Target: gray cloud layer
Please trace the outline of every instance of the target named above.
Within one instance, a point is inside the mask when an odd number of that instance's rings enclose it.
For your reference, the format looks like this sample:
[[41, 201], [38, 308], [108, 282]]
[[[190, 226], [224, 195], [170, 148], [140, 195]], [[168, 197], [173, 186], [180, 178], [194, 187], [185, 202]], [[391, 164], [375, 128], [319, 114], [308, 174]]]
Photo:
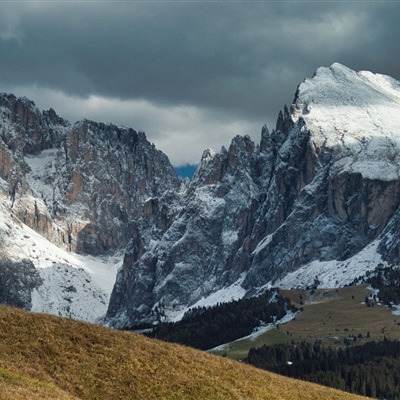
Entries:
[[205, 147], [227, 145], [235, 134], [249, 133], [257, 140], [262, 123], [274, 124], [279, 109], [292, 101], [296, 86], [319, 66], [340, 62], [356, 70], [366, 69], [400, 78], [399, 24], [400, 4], [395, 2], [355, 2], [291, 1], [282, 2], [252, 1], [94, 2], [33, 2], [0, 3], [0, 91], [12, 91], [19, 95], [28, 95], [41, 107], [55, 107], [60, 114], [73, 120], [85, 117], [124, 124], [146, 131], [148, 137], [166, 152], [175, 164], [197, 161]]

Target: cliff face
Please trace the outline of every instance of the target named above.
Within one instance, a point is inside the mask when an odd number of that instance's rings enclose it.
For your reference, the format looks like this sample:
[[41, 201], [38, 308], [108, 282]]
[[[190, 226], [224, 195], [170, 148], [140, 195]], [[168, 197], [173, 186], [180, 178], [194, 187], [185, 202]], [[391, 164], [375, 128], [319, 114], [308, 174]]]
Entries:
[[100, 124], [89, 121], [84, 121], [74, 125], [62, 145], [62, 150], [58, 153], [56, 163], [61, 167], [57, 176], [63, 177], [57, 181], [58, 196], [52, 198], [52, 211], [54, 216], [68, 219], [72, 239], [71, 250], [84, 253], [97, 254], [116, 249], [124, 249], [136, 224], [141, 227], [145, 200], [150, 197], [158, 197], [169, 191], [176, 191], [179, 187], [180, 183], [167, 157], [148, 142], [143, 132], [136, 133], [133, 129], [120, 128], [116, 126]]
[[164, 229], [148, 236], [138, 234], [133, 238], [125, 256], [123, 267], [119, 274], [110, 305], [108, 315], [120, 315], [128, 320], [151, 313], [153, 306], [163, 304], [172, 307], [195, 302], [205, 295], [210, 293], [235, 281], [244, 270], [248, 249], [242, 247], [252, 228], [253, 216], [259, 204], [259, 192], [256, 182], [258, 171], [255, 146], [249, 137], [235, 137], [229, 150], [225, 150], [219, 154], [214, 154], [210, 151], [205, 151], [199, 166], [191, 183], [178, 197], [171, 213], [171, 208], [157, 209], [156, 214], [162, 219], [165, 212], [169, 214], [165, 217], [170, 223], [164, 225]]
[[132, 129], [97, 123], [85, 120], [72, 125], [62, 119], [51, 109], [42, 113], [27, 99], [3, 94], [0, 98], [1, 115], [0, 176], [11, 185], [11, 207], [22, 221], [51, 240], [73, 251], [97, 255], [112, 250], [123, 249], [126, 245], [134, 224], [141, 219], [145, 198], [162, 196], [167, 190], [176, 191], [180, 183], [167, 157], [148, 142], [143, 132], [138, 133]]

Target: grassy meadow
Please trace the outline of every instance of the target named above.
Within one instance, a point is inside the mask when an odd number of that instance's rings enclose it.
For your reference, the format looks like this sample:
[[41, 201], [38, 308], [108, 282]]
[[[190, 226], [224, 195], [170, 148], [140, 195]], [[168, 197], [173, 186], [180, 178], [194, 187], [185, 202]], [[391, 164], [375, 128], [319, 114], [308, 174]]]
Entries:
[[272, 345], [278, 343], [298, 342], [304, 340], [312, 343], [316, 340], [321, 340], [323, 344], [336, 346], [343, 345], [344, 338], [356, 338], [353, 344], [360, 344], [372, 340], [379, 341], [386, 337], [392, 339], [400, 339], [400, 316], [393, 315], [389, 308], [378, 304], [371, 299], [371, 308], [364, 304], [365, 298], [370, 295], [370, 291], [364, 286], [353, 286], [339, 289], [319, 289], [314, 292], [298, 290], [281, 290], [282, 296], [290, 298], [293, 305], [304, 308], [294, 320], [273, 329], [253, 339], [243, 339], [231, 343], [223, 350], [213, 352], [219, 355], [226, 355], [231, 358], [242, 359], [246, 357], [250, 348], [261, 346], [265, 344]]
[[242, 363], [173, 344], [165, 343], [127, 332], [122, 332], [91, 324], [51, 316], [28, 313], [18, 309], [0, 306], [0, 400], [51, 399], [71, 400], [82, 399], [116, 400], [121, 399], [149, 400], [154, 399], [250, 399], [254, 400], [277, 399], [356, 399], [360, 397], [309, 383], [290, 379], [251, 367]]

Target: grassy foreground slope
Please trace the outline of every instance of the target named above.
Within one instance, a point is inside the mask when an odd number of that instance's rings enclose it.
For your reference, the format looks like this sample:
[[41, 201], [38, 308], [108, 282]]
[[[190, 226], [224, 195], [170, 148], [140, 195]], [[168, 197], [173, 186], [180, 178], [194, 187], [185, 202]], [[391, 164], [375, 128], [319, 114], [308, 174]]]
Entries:
[[360, 397], [304, 382], [293, 380], [248, 366], [225, 358], [218, 357], [177, 345], [162, 342], [126, 332], [121, 332], [90, 324], [44, 315], [28, 313], [18, 309], [0, 307], [0, 399], [63, 399], [67, 400], [88, 399], [133, 399], [137, 400], [164, 399], [310, 399], [356, 399]]

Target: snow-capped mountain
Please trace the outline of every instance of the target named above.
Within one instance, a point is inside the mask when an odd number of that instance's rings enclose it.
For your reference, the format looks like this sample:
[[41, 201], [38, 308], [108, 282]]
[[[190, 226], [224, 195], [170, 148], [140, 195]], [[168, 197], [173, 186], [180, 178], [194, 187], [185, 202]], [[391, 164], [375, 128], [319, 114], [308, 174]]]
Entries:
[[160, 237], [142, 242], [133, 241], [127, 253], [111, 298], [108, 317], [117, 326], [153, 318], [162, 310], [170, 319], [179, 316], [188, 305], [210, 304], [236, 296], [251, 295], [264, 286], [305, 287], [318, 281], [321, 286], [339, 286], [349, 283], [356, 277], [380, 263], [399, 264], [399, 238], [397, 232], [399, 217], [400, 83], [389, 77], [365, 72], [357, 73], [337, 63], [330, 67], [318, 69], [313, 77], [299, 85], [292, 106], [279, 115], [275, 129], [271, 132], [263, 127], [260, 144], [256, 145], [247, 137], [235, 137], [229, 149], [216, 154], [211, 151], [205, 151], [193, 180], [178, 200], [172, 224]]
[[299, 85], [292, 105], [279, 114], [275, 129], [262, 128], [260, 144], [256, 144], [247, 136], [234, 137], [229, 148], [216, 152], [205, 150], [192, 181], [180, 182], [166, 156], [147, 141], [144, 134], [131, 129], [87, 121], [70, 124], [51, 110], [41, 113], [29, 100], [3, 94], [0, 98], [1, 247], [0, 300], [30, 309], [95, 321], [107, 311], [105, 323], [120, 327], [161, 318], [179, 318], [184, 310], [193, 305], [205, 305], [253, 294], [265, 286], [304, 287], [317, 283], [321, 286], [341, 286], [381, 263], [399, 264], [400, 188], [400, 83], [389, 77], [368, 72], [355, 72], [337, 63], [328, 68], [319, 68], [314, 76]]

